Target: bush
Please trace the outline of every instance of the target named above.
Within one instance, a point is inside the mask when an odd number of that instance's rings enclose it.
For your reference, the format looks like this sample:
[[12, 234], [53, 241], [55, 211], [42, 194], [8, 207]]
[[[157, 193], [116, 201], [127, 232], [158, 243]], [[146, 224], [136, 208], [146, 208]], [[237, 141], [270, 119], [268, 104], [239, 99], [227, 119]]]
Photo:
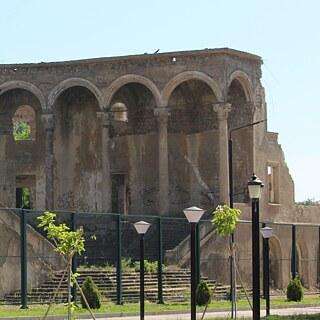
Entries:
[[[150, 273], [154, 273], [158, 272], [158, 263], [157, 261], [151, 262], [147, 260], [144, 260], [144, 272], [150, 274]], [[140, 271], [140, 261], [136, 261], [134, 264], [134, 269], [136, 272]], [[164, 270], [164, 265], [162, 265], [162, 269]]]
[[294, 279], [290, 279], [290, 281], [287, 288], [287, 300], [290, 301], [301, 301], [303, 297], [304, 292], [301, 281], [300, 280], [297, 274], [296, 277]]
[[[83, 293], [86, 298], [90, 308], [95, 309], [99, 309], [101, 306], [101, 294], [96, 284], [93, 282], [92, 277], [88, 276], [86, 280], [84, 282], [82, 288]], [[87, 307], [84, 300], [82, 296], [81, 297], [81, 304], [83, 308], [87, 308]]]
[[122, 272], [130, 272], [132, 268], [132, 263], [131, 258], [122, 258], [121, 260]]
[[201, 280], [196, 290], [196, 302], [198, 306], [203, 306], [208, 305], [211, 301], [212, 295], [212, 291], [205, 280]]

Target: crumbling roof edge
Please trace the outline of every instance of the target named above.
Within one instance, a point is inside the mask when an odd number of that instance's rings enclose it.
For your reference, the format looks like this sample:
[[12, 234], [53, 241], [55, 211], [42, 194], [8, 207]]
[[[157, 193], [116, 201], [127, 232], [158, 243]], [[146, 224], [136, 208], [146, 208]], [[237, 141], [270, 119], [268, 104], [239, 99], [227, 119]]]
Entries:
[[209, 55], [222, 54], [234, 56], [245, 59], [262, 62], [262, 58], [260, 56], [249, 53], [246, 52], [228, 48], [223, 48], [209, 49], [207, 48], [202, 50], [180, 51], [149, 54], [148, 53], [142, 54], [123, 56], [92, 58], [75, 60], [63, 61], [50, 62], [30, 63], [20, 63], [4, 64], [0, 64], [0, 68], [15, 67], [52, 67], [66, 65], [92, 64], [101, 63], [112, 63], [131, 60], [131, 61], [140, 60], [157, 59], [162, 60], [166, 58], [175, 58], [191, 56], [202, 56]]

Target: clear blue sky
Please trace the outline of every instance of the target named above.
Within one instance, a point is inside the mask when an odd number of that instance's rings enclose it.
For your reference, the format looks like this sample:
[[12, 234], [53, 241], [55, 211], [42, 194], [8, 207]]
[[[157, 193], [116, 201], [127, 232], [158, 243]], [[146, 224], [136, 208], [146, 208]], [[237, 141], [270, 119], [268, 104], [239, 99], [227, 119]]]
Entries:
[[148, 53], [154, 53], [158, 48], [162, 52], [227, 47], [260, 55], [264, 61], [262, 82], [265, 88], [268, 111], [268, 130], [277, 132], [291, 173], [295, 181], [296, 201], [312, 198], [320, 199], [320, 153], [319, 126], [320, 104], [317, 96], [318, 76], [320, 72], [320, 0], [314, 0], [241, 0], [192, 0], [64, 0], [2, 0], [0, 26], [1, 31], [0, 46], [0, 63], [55, 61]]

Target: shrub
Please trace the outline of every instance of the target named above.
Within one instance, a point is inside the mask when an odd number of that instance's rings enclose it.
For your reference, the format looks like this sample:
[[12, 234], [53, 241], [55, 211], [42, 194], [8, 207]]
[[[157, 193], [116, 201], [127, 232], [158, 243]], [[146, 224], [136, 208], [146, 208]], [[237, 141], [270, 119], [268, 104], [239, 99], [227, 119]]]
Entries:
[[130, 272], [132, 267], [132, 263], [131, 258], [122, 258], [121, 260], [122, 272]]
[[[154, 273], [158, 272], [158, 263], [157, 261], [151, 262], [147, 260], [144, 260], [144, 272], [147, 273]], [[136, 272], [140, 271], [140, 261], [136, 261], [134, 264], [134, 269]], [[164, 265], [162, 265], [162, 269], [164, 270]]]
[[196, 290], [196, 302], [198, 306], [203, 306], [208, 305], [211, 301], [212, 295], [212, 291], [205, 280], [201, 280]]
[[[99, 309], [101, 306], [101, 294], [96, 284], [93, 282], [92, 277], [88, 276], [84, 282], [82, 288], [83, 293], [86, 298], [90, 308], [95, 309]], [[83, 308], [87, 308], [87, 307], [84, 300], [82, 296], [81, 297], [81, 304]]]
[[287, 288], [287, 300], [290, 301], [301, 301], [303, 297], [304, 290], [303, 289], [302, 284], [297, 274], [296, 277], [294, 279], [290, 279], [290, 281]]

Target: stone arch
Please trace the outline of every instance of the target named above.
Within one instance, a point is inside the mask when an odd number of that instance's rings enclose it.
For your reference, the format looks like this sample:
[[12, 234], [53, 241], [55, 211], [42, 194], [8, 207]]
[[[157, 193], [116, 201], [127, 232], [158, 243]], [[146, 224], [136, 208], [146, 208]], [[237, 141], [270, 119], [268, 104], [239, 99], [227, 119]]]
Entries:
[[212, 78], [205, 74], [201, 72], [195, 71], [186, 71], [188, 72], [184, 72], [177, 75], [168, 82], [165, 87], [162, 93], [162, 100], [163, 106], [167, 106], [169, 100], [172, 93], [177, 86], [183, 82], [190, 80], [199, 80], [207, 84], [211, 89], [217, 98], [217, 100], [223, 102], [224, 100], [222, 92], [217, 83]]
[[75, 79], [69, 80], [63, 84], [60, 83], [52, 92], [51, 100], [50, 111], [54, 112], [55, 120], [53, 135], [54, 173], [55, 173], [54, 186], [54, 207], [60, 210], [73, 210], [84, 211], [101, 210], [100, 203], [100, 192], [101, 178], [100, 174], [101, 166], [101, 124], [97, 117], [97, 113], [101, 110], [97, 96], [98, 92], [92, 92], [93, 87], [89, 88], [83, 80]]
[[155, 99], [157, 107], [158, 106], [160, 106], [160, 94], [158, 89], [154, 84], [152, 81], [145, 77], [138, 75], [132, 74], [128, 74], [130, 75], [124, 75], [117, 79], [109, 85], [103, 95], [102, 99], [103, 105], [109, 108], [109, 106], [115, 93], [122, 87], [127, 84], [135, 82], [143, 85], [149, 89], [153, 95]]
[[32, 83], [18, 80], [14, 80], [14, 81], [7, 82], [1, 85], [0, 86], [0, 95], [7, 91], [15, 89], [23, 89], [32, 93], [39, 100], [42, 110], [44, 110], [46, 106], [45, 99], [45, 98], [41, 90], [34, 85]]
[[244, 72], [240, 70], [237, 70], [233, 72], [228, 79], [228, 86], [229, 88], [233, 80], [237, 79], [241, 85], [244, 91], [247, 101], [247, 102], [252, 103], [254, 103], [253, 92], [253, 86], [251, 80], [248, 75]]
[[[227, 102], [231, 104], [231, 110], [228, 114], [228, 129], [230, 130], [244, 126], [253, 122], [255, 109], [252, 101], [253, 97], [251, 81], [247, 75], [242, 70], [236, 70], [229, 76], [227, 83]], [[233, 178], [234, 184], [234, 202], [244, 203], [247, 202], [247, 194], [243, 184], [247, 176], [250, 176], [251, 171], [254, 166], [254, 156], [253, 149], [254, 141], [253, 128], [249, 126], [247, 127], [235, 132], [232, 136], [234, 149], [239, 151], [234, 153], [232, 161], [235, 169]], [[242, 117], [238, 117], [240, 113]]]
[[299, 272], [299, 277], [303, 285], [303, 286], [308, 287], [309, 285], [309, 260], [308, 262], [309, 256], [308, 249], [304, 239], [300, 238], [299, 238], [296, 245], [297, 251], [298, 268]]
[[54, 103], [61, 93], [67, 89], [78, 86], [84, 87], [91, 91], [96, 98], [98, 102], [100, 109], [102, 109], [102, 96], [100, 90], [93, 84], [89, 81], [85, 79], [81, 78], [69, 78], [59, 83], [50, 93], [48, 97], [48, 104], [50, 108]]
[[281, 244], [279, 238], [274, 235], [270, 238], [269, 242], [270, 250], [270, 286], [274, 288], [281, 289], [284, 287], [283, 280], [283, 257]]

